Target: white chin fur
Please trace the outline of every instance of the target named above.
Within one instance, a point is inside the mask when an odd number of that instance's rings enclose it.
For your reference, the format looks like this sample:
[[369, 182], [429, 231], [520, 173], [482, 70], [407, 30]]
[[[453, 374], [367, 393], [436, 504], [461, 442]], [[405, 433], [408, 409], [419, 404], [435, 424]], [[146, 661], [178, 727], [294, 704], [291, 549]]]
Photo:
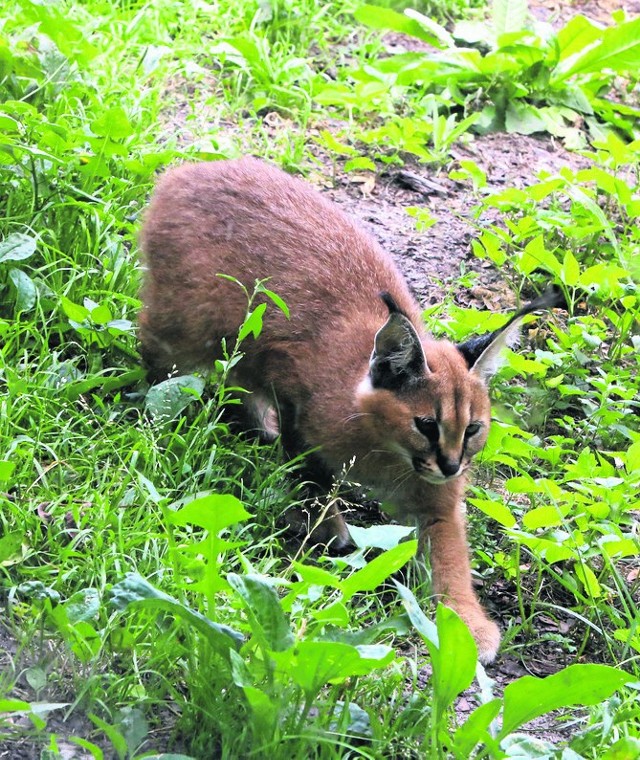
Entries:
[[455, 475], [446, 477], [435, 473], [420, 473], [420, 477], [424, 480], [430, 484], [436, 485], [445, 483], [457, 479], [463, 472], [462, 468]]

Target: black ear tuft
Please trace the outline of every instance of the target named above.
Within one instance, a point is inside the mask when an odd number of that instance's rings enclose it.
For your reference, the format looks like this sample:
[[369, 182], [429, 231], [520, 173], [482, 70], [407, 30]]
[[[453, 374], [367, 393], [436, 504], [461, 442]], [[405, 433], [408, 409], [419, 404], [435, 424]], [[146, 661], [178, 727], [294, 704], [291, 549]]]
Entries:
[[471, 369], [484, 351], [492, 342], [498, 336], [496, 331], [479, 336], [474, 336], [463, 343], [457, 345], [457, 348], [463, 356], [469, 369]]
[[547, 310], [555, 308], [559, 308], [567, 310], [567, 302], [561, 288], [557, 285], [551, 283], [547, 288], [543, 294], [527, 304], [514, 314], [506, 324], [504, 329], [514, 321], [530, 313], [537, 311]]
[[469, 368], [486, 378], [492, 375], [500, 364], [500, 353], [505, 347], [517, 343], [519, 334], [519, 326], [523, 317], [533, 312], [543, 310], [555, 308], [567, 308], [566, 300], [560, 288], [556, 285], [550, 285], [542, 295], [527, 304], [514, 314], [500, 329], [484, 335], [474, 337], [457, 346], [464, 358]]
[[386, 291], [382, 291], [379, 295], [387, 307], [390, 314], [402, 314], [406, 317], [407, 315], [402, 311], [393, 297], [390, 293]]

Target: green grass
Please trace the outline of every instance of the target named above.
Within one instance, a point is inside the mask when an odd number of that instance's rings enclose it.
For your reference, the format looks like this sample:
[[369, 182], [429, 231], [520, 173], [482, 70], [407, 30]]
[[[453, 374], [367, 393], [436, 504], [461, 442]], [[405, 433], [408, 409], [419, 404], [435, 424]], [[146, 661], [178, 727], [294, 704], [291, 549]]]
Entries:
[[[640, 677], [637, 513], [640, 488], [637, 226], [640, 149], [607, 127], [589, 147], [596, 170], [542, 179], [527, 190], [489, 195], [481, 168], [468, 161], [453, 167], [449, 153], [453, 140], [471, 127], [446, 95], [382, 87], [346, 76], [356, 66], [371, 73], [384, 56], [379, 34], [354, 22], [355, 2], [194, 3], [97, 1], [44, 4], [11, 0], [0, 29], [0, 196], [5, 204], [0, 241], [0, 621], [19, 649], [0, 674], [0, 747], [29, 738], [35, 756], [60, 757], [62, 741], [72, 741], [94, 757], [135, 757], [176, 748], [194, 757], [505, 757], [507, 752], [539, 757], [517, 730], [531, 717], [530, 690], [540, 688], [539, 713], [566, 706], [575, 722], [569, 749], [586, 758], [634, 756], [640, 739], [637, 687], [619, 687]], [[281, 535], [281, 513], [304, 498], [291, 463], [285, 463], [278, 448], [231, 435], [220, 413], [228, 402], [222, 366], [206, 386], [195, 377], [168, 419], [150, 413], [134, 338], [140, 276], [135, 234], [158, 168], [186, 159], [214, 159], [251, 151], [293, 169], [308, 169], [313, 160], [312, 128], [326, 117], [346, 115], [345, 146], [324, 135], [325, 149], [370, 161], [400, 161], [413, 150], [402, 141], [381, 152], [370, 135], [399, 117], [426, 152], [476, 189], [479, 216], [498, 209], [501, 223], [480, 223], [474, 251], [498, 265], [516, 292], [555, 279], [573, 307], [567, 323], [556, 323], [529, 356], [513, 355], [496, 388], [495, 424], [471, 500], [476, 572], [514, 595], [504, 650], [526, 660], [547, 645], [561, 648], [575, 668], [539, 685], [522, 678], [497, 698], [481, 669], [477, 711], [455, 731], [454, 697], [475, 678], [475, 647], [457, 617], [428, 606], [428, 586], [409, 562], [416, 546], [385, 529], [364, 532], [359, 550], [346, 558], [296, 553]], [[478, 314], [447, 304], [426, 318], [456, 340], [475, 330]], [[329, 76], [345, 83], [346, 112], [325, 98]], [[426, 660], [434, 670], [426, 689], [417, 675]], [[389, 578], [404, 566], [406, 589]], [[348, 100], [359, 81], [368, 97]], [[548, 745], [545, 757], [560, 757], [563, 747]], [[506, 729], [489, 727], [500, 711]], [[67, 731], [57, 719], [76, 720]]]

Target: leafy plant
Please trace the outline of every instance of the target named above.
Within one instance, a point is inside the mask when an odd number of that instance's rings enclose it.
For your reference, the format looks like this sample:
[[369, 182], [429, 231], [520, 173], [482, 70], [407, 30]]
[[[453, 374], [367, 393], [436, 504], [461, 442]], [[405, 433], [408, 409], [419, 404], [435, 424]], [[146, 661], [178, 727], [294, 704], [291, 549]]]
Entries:
[[[156, 590], [143, 578], [132, 575], [112, 588], [111, 599], [118, 609], [147, 609], [179, 616], [202, 637], [217, 659], [218, 682], [208, 683], [206, 690], [237, 689], [243, 694], [248, 723], [246, 731], [265, 746], [282, 741], [283, 735], [308, 731], [318, 701], [324, 702], [323, 690], [330, 684], [343, 684], [347, 679], [365, 676], [388, 665], [396, 658], [389, 646], [352, 643], [353, 634], [341, 631], [335, 609], [363, 590], [373, 589], [397, 568], [405, 564], [415, 551], [415, 541], [400, 544], [342, 580], [332, 573], [298, 564], [295, 569], [301, 580], [295, 583], [254, 574], [222, 573], [224, 559], [243, 544], [222, 536], [231, 526], [250, 517], [241, 503], [232, 496], [211, 494], [177, 505], [165, 507], [175, 570], [183, 580], [183, 591], [206, 601], [207, 615], [192, 609], [185, 603]], [[230, 597], [243, 610], [246, 620], [240, 632], [214, 621], [228, 604], [221, 602], [220, 595]], [[323, 719], [333, 719], [334, 711], [341, 715], [340, 724], [352, 711], [365, 716], [356, 705], [338, 705], [335, 694], [328, 698], [329, 709]], [[175, 529], [204, 528], [204, 537], [195, 543], [178, 540]], [[339, 592], [339, 597], [329, 604], [310, 591], [328, 585]], [[276, 590], [279, 586], [290, 590], [282, 599]], [[193, 706], [201, 702], [198, 694], [192, 694]], [[211, 729], [218, 732], [225, 729], [217, 723]], [[314, 624], [304, 625], [302, 620], [316, 619]], [[330, 618], [320, 612], [334, 610]], [[327, 635], [330, 620], [333, 624], [331, 635]]]
[[[16, 262], [25, 261], [34, 255], [36, 251], [36, 242], [31, 236], [21, 233], [12, 233], [0, 245], [0, 271], [5, 270], [6, 276], [6, 281], [1, 292], [13, 291], [14, 308], [18, 313], [31, 311], [35, 306], [37, 298], [37, 288], [31, 277], [22, 269], [14, 265]], [[3, 301], [9, 304], [9, 298], [4, 297]]]
[[[582, 16], [573, 18], [557, 33], [525, 28], [527, 5], [524, 0], [515, 3], [501, 0], [493, 4], [492, 22], [488, 25], [477, 22], [462, 22], [451, 32], [415, 10], [407, 9], [404, 15], [372, 5], [361, 6], [355, 13], [357, 20], [376, 29], [388, 29], [412, 36], [436, 48], [439, 52], [407, 52], [372, 62], [350, 73], [355, 85], [326, 85], [317, 95], [318, 102], [344, 103], [352, 91], [360, 101], [366, 88], [377, 87], [379, 98], [395, 91], [395, 98], [408, 91], [419, 113], [422, 99], [436, 95], [456, 104], [466, 113], [479, 111], [479, 116], [467, 125], [480, 132], [503, 130], [525, 134], [546, 132], [566, 138], [571, 144], [579, 144], [581, 137], [573, 125], [582, 118], [593, 134], [600, 136], [603, 122], [614, 126], [633, 138], [638, 112], [632, 107], [604, 96], [617, 75], [633, 74], [640, 60], [640, 19], [617, 19], [616, 25], [602, 29]], [[409, 139], [405, 149], [413, 153]]]

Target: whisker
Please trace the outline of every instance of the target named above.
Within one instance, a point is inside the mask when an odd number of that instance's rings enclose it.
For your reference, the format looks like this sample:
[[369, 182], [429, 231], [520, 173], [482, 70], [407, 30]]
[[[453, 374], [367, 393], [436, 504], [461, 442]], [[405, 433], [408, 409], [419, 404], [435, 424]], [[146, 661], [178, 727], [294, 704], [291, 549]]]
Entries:
[[372, 413], [359, 412], [355, 412], [345, 417], [341, 420], [344, 423], [346, 423], [354, 420], [358, 418], [368, 416], [372, 416]]

